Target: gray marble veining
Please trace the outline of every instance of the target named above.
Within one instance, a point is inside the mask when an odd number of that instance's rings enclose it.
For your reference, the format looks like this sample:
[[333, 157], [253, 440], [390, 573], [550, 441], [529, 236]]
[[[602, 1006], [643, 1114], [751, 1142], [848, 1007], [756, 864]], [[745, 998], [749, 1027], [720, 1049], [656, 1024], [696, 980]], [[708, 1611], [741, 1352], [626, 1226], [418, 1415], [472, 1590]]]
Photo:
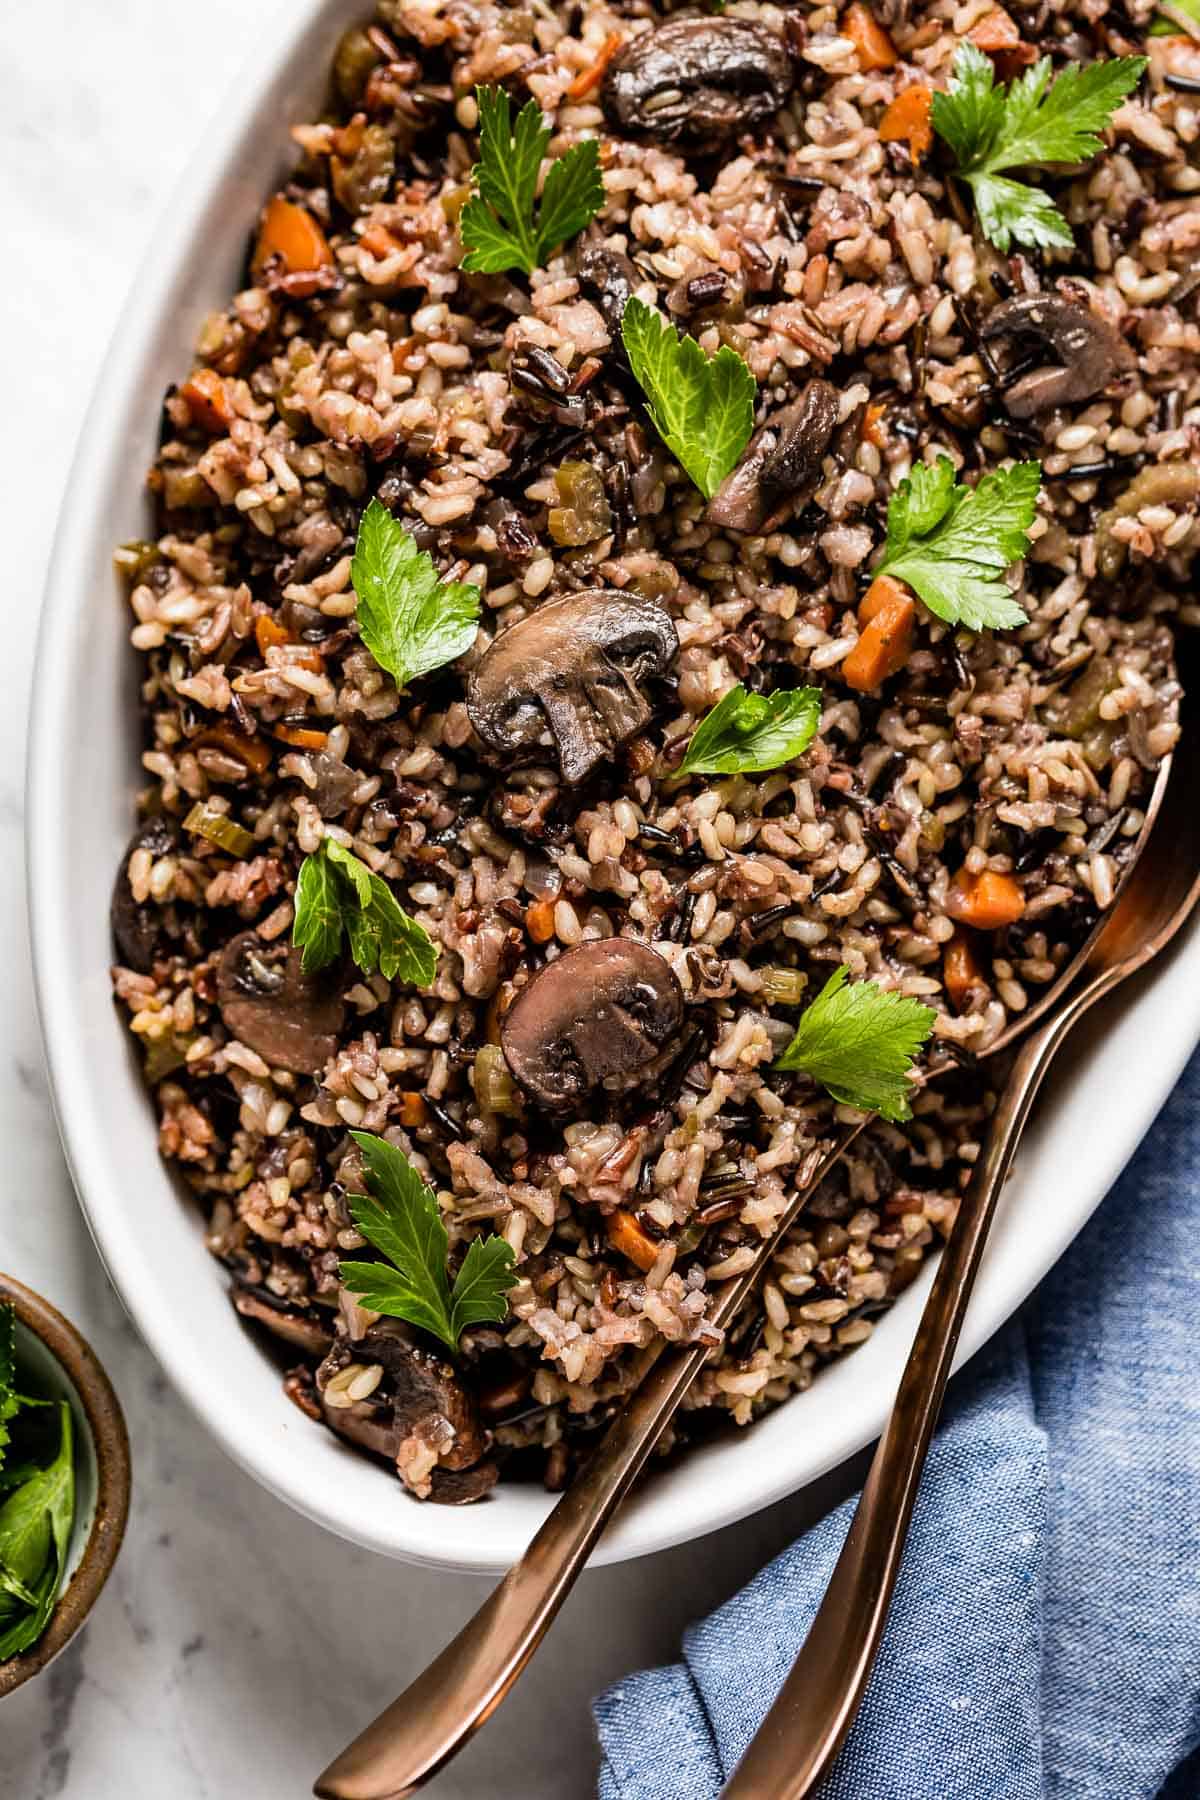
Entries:
[[[235, 1470], [175, 1399], [109, 1288], [73, 1199], [50, 1111], [29, 975], [21, 868], [23, 731], [37, 614], [54, 519], [84, 409], [112, 327], [172, 184], [246, 52], [247, 24], [267, 16], [271, 0], [6, 0], [0, 15], [0, 168], [8, 277], [0, 293], [5, 358], [0, 461], [8, 553], [0, 715], [0, 939], [8, 948], [0, 1011], [0, 1121], [7, 1165], [0, 1197], [0, 1263], [45, 1293], [84, 1328], [109, 1368], [128, 1412], [136, 1459], [132, 1528], [117, 1572], [86, 1630], [46, 1676], [6, 1701], [0, 1720], [0, 1795], [25, 1800], [302, 1800], [317, 1769], [481, 1602], [487, 1582], [380, 1563], [294, 1515]], [[799, 1514], [781, 1507], [705, 1543], [586, 1577], [554, 1632], [554, 1640], [503, 1713], [432, 1790], [446, 1800], [575, 1800], [594, 1791], [587, 1696], [625, 1669], [672, 1656], [685, 1620], [723, 1599], [793, 1534]]]

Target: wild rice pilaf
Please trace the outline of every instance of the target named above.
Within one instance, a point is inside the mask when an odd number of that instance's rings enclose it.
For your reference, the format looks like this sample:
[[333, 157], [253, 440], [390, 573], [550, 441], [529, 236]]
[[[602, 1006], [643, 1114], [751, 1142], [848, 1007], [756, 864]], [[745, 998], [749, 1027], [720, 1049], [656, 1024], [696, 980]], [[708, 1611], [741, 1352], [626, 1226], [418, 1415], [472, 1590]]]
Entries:
[[[470, 1500], [504, 1471], [561, 1487], [633, 1378], [640, 1346], [703, 1337], [712, 1289], [744, 1266], [844, 1112], [808, 1077], [771, 1071], [806, 999], [839, 964], [937, 1008], [936, 1042], [978, 1051], [1038, 995], [1111, 895], [1157, 763], [1175, 737], [1171, 617], [1200, 622], [1185, 593], [1200, 494], [1200, 41], [1150, 33], [1151, 0], [1013, 0], [1005, 27], [990, 0], [875, 0], [873, 11], [754, 3], [689, 16], [718, 46], [748, 28], [776, 88], [728, 87], [733, 127], [670, 135], [684, 97], [659, 94], [628, 134], [613, 69], [638, 69], [663, 21], [641, 0], [513, 7], [478, 0], [379, 0], [376, 19], [342, 38], [329, 112], [293, 133], [302, 160], [275, 200], [243, 289], [203, 326], [193, 373], [166, 397], [162, 449], [150, 475], [158, 539], [121, 550], [142, 658], [148, 792], [115, 895], [116, 993], [145, 1052], [162, 1147], [207, 1209], [209, 1246], [232, 1273], [235, 1304], [288, 1345], [287, 1391], [308, 1413], [389, 1459], [417, 1495]], [[876, 1124], [816, 1194], [761, 1293], [694, 1387], [671, 1442], [781, 1401], [869, 1332], [950, 1226], [989, 1108], [989, 1079], [965, 1072], [918, 1097], [911, 1125]], [[1008, 79], [1036, 52], [1062, 66], [1145, 52], [1151, 65], [1093, 162], [1035, 178], [1071, 221], [1075, 250], [1000, 254], [985, 241], [941, 146], [879, 133], [886, 108], [907, 87], [946, 88], [957, 46], [973, 31]], [[941, 452], [971, 481], [1013, 459], [1040, 458], [1044, 476], [1030, 554], [1011, 578], [1028, 625], [969, 634], [920, 607], [906, 666], [869, 692], [844, 678], [891, 494], [913, 464]], [[497, 633], [559, 596], [620, 591], [672, 623], [679, 647], [628, 689], [633, 727], [611, 728], [599, 763], [570, 780], [548, 736], [525, 762], [481, 743], [466, 706], [468, 677]], [[455, 1263], [473, 1236], [501, 1231], [518, 1259], [507, 1320], [467, 1332], [456, 1364], [412, 1366], [412, 1335], [364, 1311], [339, 1283], [338, 1256], [362, 1247], [346, 1199], [363, 1187], [354, 1127], [388, 1136], [438, 1190]], [[529, 979], [569, 948], [617, 935], [651, 946], [678, 978], [684, 1009], [634, 1080], [597, 1087], [564, 1115], [515, 1086], [498, 1047], [502, 1022]], [[759, 425], [799, 399], [828, 418], [767, 482], [712, 510], [655, 433], [619, 342], [630, 292], [753, 372]], [[550, 155], [597, 136], [606, 197], [597, 218], [531, 274], [465, 275], [457, 225], [478, 151], [477, 83], [536, 99], [554, 130]], [[469, 654], [399, 691], [360, 640], [349, 568], [359, 519], [374, 495], [448, 574], [482, 591], [482, 629]], [[318, 995], [286, 960], [298, 867], [328, 833], [381, 875], [441, 950], [428, 992], [345, 965]], [[819, 686], [821, 731], [804, 755], [769, 773], [675, 777], [695, 723], [739, 680], [753, 691]], [[1030, 406], [1012, 404], [1048, 344], [987, 329], [996, 309], [1040, 291], [1098, 340]], [[290, 1013], [277, 1060], [218, 988], [230, 954]], [[951, 887], [987, 870], [1004, 877], [1021, 915], [1002, 929], [963, 933]], [[182, 824], [196, 803], [240, 828], [223, 844]], [[281, 245], [281, 217], [316, 249]]]

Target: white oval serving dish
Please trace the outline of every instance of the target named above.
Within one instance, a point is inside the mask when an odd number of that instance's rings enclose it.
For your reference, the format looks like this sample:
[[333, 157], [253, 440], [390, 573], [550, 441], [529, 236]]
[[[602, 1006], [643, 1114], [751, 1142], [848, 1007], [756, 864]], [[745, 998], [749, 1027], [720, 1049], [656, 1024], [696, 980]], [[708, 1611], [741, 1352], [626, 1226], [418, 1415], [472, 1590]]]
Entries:
[[[108, 891], [132, 825], [138, 770], [137, 662], [128, 644], [128, 613], [110, 562], [115, 543], [146, 534], [144, 475], [154, 454], [161, 392], [186, 369], [198, 324], [235, 289], [256, 210], [288, 156], [287, 125], [311, 116], [346, 9], [344, 0], [292, 0], [273, 24], [212, 128], [154, 240], [154, 256], [136, 280], [88, 417], [64, 503], [48, 584], [33, 694], [28, 801], [30, 903], [37, 987], [58, 1118], [73, 1175], [101, 1254], [136, 1323], [181, 1395], [239, 1464], [276, 1495], [341, 1536], [393, 1557], [463, 1569], [501, 1571], [521, 1551], [552, 1502], [535, 1488], [501, 1486], [485, 1504], [458, 1510], [414, 1503], [384, 1471], [305, 1418], [284, 1398], [277, 1369], [233, 1315], [223, 1274], [203, 1247], [200, 1218], [158, 1160], [154, 1116], [109, 991]], [[1096, 1015], [1060, 1069], [1023, 1147], [963, 1336], [962, 1361], [1008, 1317], [1080, 1229], [1150, 1125], [1200, 1034], [1200, 930], [1194, 929], [1170, 960], [1118, 1006]], [[622, 1511], [595, 1560], [629, 1559], [714, 1530], [796, 1490], [878, 1434], [927, 1285], [928, 1270], [863, 1347], [822, 1374], [813, 1389], [744, 1434], [706, 1447], [651, 1481]]]

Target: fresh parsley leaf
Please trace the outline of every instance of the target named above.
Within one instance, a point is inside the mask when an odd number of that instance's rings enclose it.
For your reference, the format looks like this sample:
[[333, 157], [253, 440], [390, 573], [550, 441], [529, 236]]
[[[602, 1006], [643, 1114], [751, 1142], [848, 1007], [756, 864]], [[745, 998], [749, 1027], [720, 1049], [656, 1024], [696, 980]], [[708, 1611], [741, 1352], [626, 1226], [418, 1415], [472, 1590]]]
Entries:
[[1019, 463], [986, 475], [973, 488], [957, 482], [951, 461], [942, 455], [933, 466], [918, 463], [899, 485], [889, 504], [885, 555], [873, 574], [887, 574], [908, 584], [938, 617], [973, 630], [1018, 626], [1028, 617], [1013, 598], [1004, 578], [1007, 568], [1026, 554], [1041, 480], [1041, 465], [1036, 460]]
[[759, 772], [774, 769], [800, 755], [810, 745], [820, 723], [821, 691], [813, 687], [777, 691], [767, 696], [748, 691], [738, 683], [710, 711], [695, 730], [679, 770], [679, 774]]
[[72, 1420], [69, 1404], [59, 1403], [59, 1444], [54, 1460], [46, 1469], [35, 1469], [21, 1485], [10, 1490], [0, 1509], [0, 1663], [32, 1646], [46, 1629], [65, 1571], [75, 1508]]
[[372, 499], [361, 518], [350, 574], [357, 601], [356, 616], [363, 642], [376, 660], [400, 686], [463, 655], [474, 643], [480, 611], [479, 590], [472, 584], [442, 581], [431, 559], [377, 499]]
[[738, 462], [753, 430], [757, 385], [747, 365], [733, 349], [724, 344], [710, 359], [692, 336], [681, 335], [651, 307], [634, 297], [627, 302], [620, 329], [632, 372], [647, 396], [652, 423], [704, 497], [709, 500]]
[[436, 975], [437, 949], [424, 928], [401, 908], [388, 883], [337, 841], [327, 837], [301, 866], [296, 889], [293, 943], [302, 949], [302, 966], [307, 973], [317, 972], [338, 957], [344, 931], [354, 963], [367, 974], [379, 969], [388, 981], [398, 979], [417, 987], [428, 987]]
[[363, 1156], [370, 1195], [350, 1196], [351, 1215], [359, 1232], [389, 1259], [388, 1263], [350, 1261], [340, 1263], [340, 1278], [369, 1310], [401, 1318], [437, 1336], [454, 1354], [462, 1331], [471, 1324], [502, 1321], [507, 1312], [507, 1291], [513, 1284], [514, 1251], [501, 1236], [473, 1240], [452, 1286], [447, 1270], [448, 1236], [435, 1196], [400, 1150], [382, 1138], [358, 1130], [351, 1133]]
[[1037, 164], [1080, 163], [1104, 149], [1100, 135], [1127, 94], [1135, 88], [1148, 64], [1144, 57], [1128, 57], [1066, 67], [1051, 84], [1052, 62], [1044, 57], [1005, 88], [997, 88], [992, 60], [969, 41], [957, 49], [949, 91], [933, 93], [932, 125], [954, 153], [959, 176], [972, 188], [981, 230], [1000, 250], [1007, 251], [1013, 241], [1034, 248], [1073, 246], [1071, 226], [1049, 197], [1032, 187], [1004, 177], [1005, 171]]
[[911, 1116], [907, 1085], [913, 1060], [929, 1037], [937, 1014], [930, 1008], [908, 997], [887, 991], [871, 980], [848, 984], [848, 967], [839, 967], [801, 1017], [793, 1039], [774, 1066], [780, 1071], [802, 1070], [826, 1087], [835, 1100], [899, 1123]]
[[536, 199], [539, 170], [552, 134], [535, 99], [525, 103], [512, 127], [509, 94], [502, 88], [476, 87], [480, 132], [480, 159], [471, 172], [476, 192], [461, 211], [460, 231], [467, 253], [461, 266], [469, 272], [494, 273], [514, 268], [528, 274], [545, 264], [555, 249], [586, 226], [604, 203], [604, 194], [596, 140], [581, 141], [552, 163], [544, 183], [540, 203]]

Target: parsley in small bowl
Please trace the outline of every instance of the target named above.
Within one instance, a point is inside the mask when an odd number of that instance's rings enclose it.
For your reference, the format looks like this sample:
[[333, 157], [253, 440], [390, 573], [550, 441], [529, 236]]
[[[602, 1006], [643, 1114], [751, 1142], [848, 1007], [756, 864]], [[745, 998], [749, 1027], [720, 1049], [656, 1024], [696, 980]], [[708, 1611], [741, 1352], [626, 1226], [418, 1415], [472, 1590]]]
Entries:
[[128, 1517], [131, 1455], [120, 1404], [93, 1351], [75, 1328], [44, 1300], [8, 1276], [0, 1275], [0, 1699], [45, 1669], [85, 1621], [116, 1560]]

